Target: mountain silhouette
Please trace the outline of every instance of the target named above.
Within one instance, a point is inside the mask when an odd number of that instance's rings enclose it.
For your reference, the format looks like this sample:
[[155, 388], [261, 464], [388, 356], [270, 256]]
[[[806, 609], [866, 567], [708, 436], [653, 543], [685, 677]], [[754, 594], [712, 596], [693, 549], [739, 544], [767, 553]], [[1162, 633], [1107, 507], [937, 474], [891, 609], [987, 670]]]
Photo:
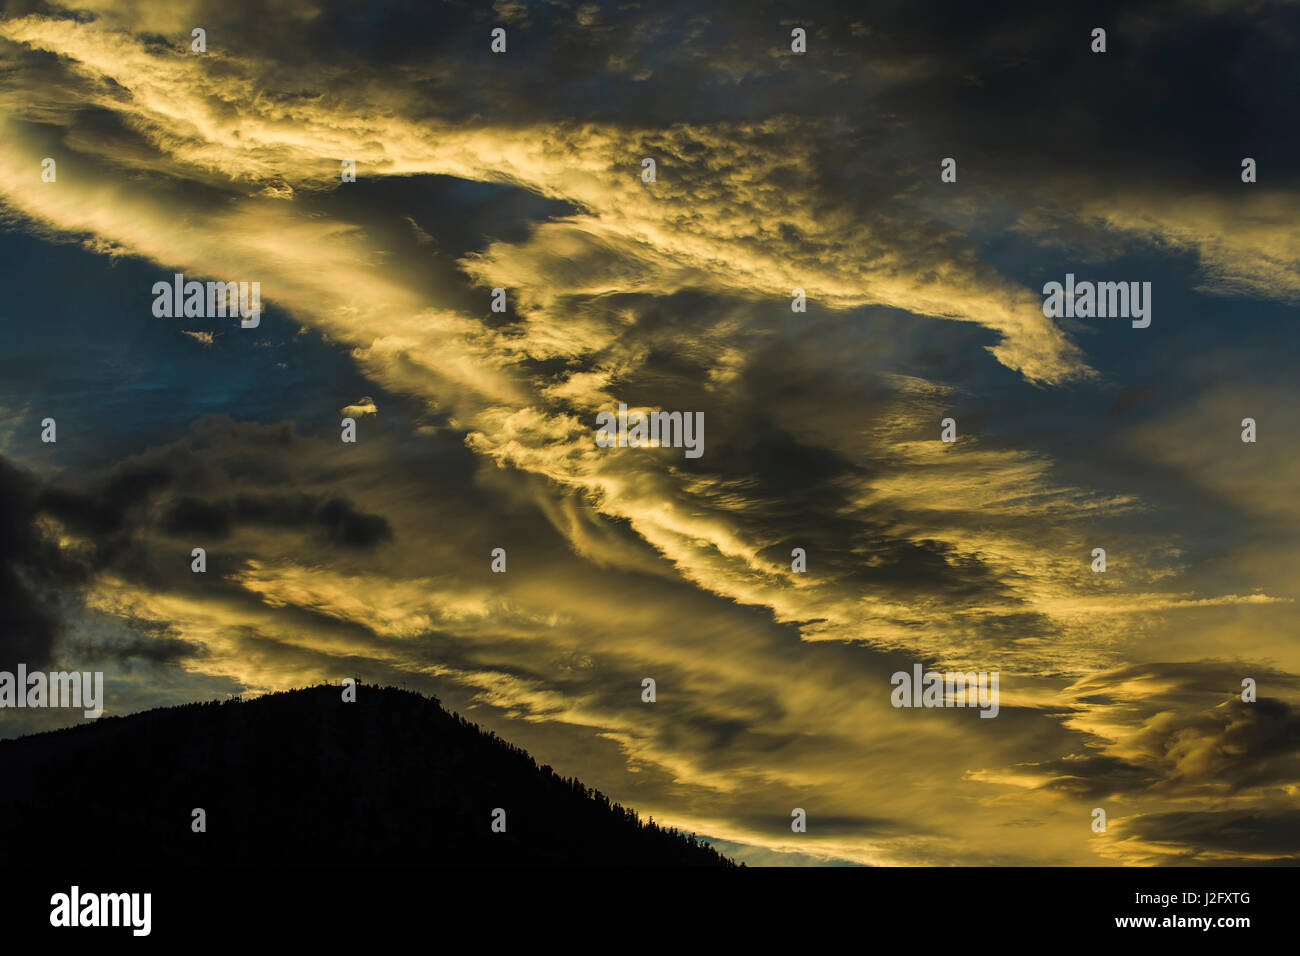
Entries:
[[[235, 699], [164, 708], [0, 742], [0, 843], [11, 860], [22, 854], [51, 863], [83, 860], [134, 865], [473, 866], [731, 866], [735, 864], [696, 838], [640, 820], [635, 812], [533, 760], [528, 753], [440, 706], [437, 700], [392, 687], [360, 686], [355, 702], [343, 702], [341, 687], [326, 685], [241, 700]], [[192, 831], [195, 808], [206, 812], [206, 833]], [[494, 811], [505, 810], [505, 832], [493, 832]]]

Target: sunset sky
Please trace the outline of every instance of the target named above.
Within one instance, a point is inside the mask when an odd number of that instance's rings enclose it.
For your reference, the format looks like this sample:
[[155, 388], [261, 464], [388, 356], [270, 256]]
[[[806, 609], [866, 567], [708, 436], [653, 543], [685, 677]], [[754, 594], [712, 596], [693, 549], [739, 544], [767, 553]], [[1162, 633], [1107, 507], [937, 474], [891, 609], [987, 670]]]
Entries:
[[[406, 684], [657, 821], [701, 834], [752, 864], [1118, 865], [1300, 862], [1300, 415], [1295, 406], [1300, 310], [1300, 4], [1216, 0], [1078, 5], [957, 3], [417, 2], [368, 8], [339, 2], [81, 0], [73, 7], [4, 0], [0, 17], [0, 599], [0, 665], [105, 671], [105, 714], [343, 680]], [[1000, 672], [1000, 713], [891, 707], [891, 674], [924, 668]], [[595, 417], [618, 406], [704, 413], [703, 451], [597, 447]], [[1044, 317], [1042, 287], [1065, 278], [1152, 283], [1151, 320]], [[260, 282], [263, 320], [154, 317], [153, 283], [186, 279]], [[82, 722], [80, 711], [2, 710], [0, 738]], [[207, 573], [190, 572], [192, 548], [207, 549]], [[339, 440], [343, 416], [356, 418], [357, 443]], [[807, 833], [790, 832], [794, 807], [807, 810]], [[807, 53], [791, 52], [793, 29], [807, 30]], [[492, 313], [492, 289], [506, 289], [508, 311]]]

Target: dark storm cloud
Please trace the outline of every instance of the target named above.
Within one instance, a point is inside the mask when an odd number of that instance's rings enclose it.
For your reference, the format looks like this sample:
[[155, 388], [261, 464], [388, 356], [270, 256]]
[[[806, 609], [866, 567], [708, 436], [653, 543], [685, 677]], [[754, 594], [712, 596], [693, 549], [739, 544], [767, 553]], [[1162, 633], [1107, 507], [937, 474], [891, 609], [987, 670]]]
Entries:
[[1079, 758], [1064, 758], [1036, 768], [1055, 776], [1043, 789], [1064, 793], [1080, 800], [1093, 800], [1121, 793], [1129, 793], [1145, 789], [1160, 778], [1155, 770], [1126, 762], [1117, 758], [1105, 756], [1092, 756]]
[[219, 539], [227, 537], [236, 525], [250, 524], [281, 528], [315, 528], [323, 531], [330, 541], [341, 546], [364, 548], [393, 539], [392, 529], [382, 516], [359, 512], [346, 500], [335, 498], [325, 500], [309, 495], [290, 496], [280, 495], [261, 496], [246, 494], [228, 500], [207, 501], [191, 496], [181, 497], [172, 504], [163, 519], [165, 531], [174, 535], [200, 534]]
[[52, 648], [60, 630], [60, 595], [68, 589], [79, 587], [87, 578], [87, 568], [80, 562], [67, 556], [36, 524], [36, 506], [40, 493], [38, 480], [0, 458], [0, 609], [0, 670], [12, 671], [18, 662], [41, 667], [50, 661]]
[[[947, 142], [971, 164], [971, 176], [1008, 183], [1027, 165], [1080, 172], [1102, 162], [1112, 174], [1217, 180], [1238, 165], [1241, 145], [1279, 174], [1296, 175], [1300, 132], [1274, 121], [1279, 107], [1300, 97], [1300, 85], [1286, 38], [1300, 28], [1300, 10], [1287, 3], [1106, 2], [1075, 10], [1022, 1], [990, 8], [955, 2], [894, 2], [863, 8], [828, 2], [799, 5], [734, 0], [699, 10], [684, 6], [558, 3], [487, 6], [406, 2], [373, 9], [343, 3], [285, 4], [259, 13], [259, 30], [248, 31], [241, 6], [215, 2], [191, 5], [190, 20], [207, 24], [210, 45], [273, 63], [266, 88], [303, 99], [324, 99], [345, 85], [372, 82], [376, 67], [407, 78], [417, 98], [412, 115], [512, 119], [561, 118], [615, 123], [632, 116], [643, 127], [784, 115], [851, 118], [865, 148], [873, 126], [904, 116], [927, 128], [930, 144]], [[851, 202], [862, 187], [913, 184], [915, 168], [938, 166], [933, 146], [867, 178], [854, 171], [869, 152], [842, 135], [820, 164], [827, 190]], [[790, 55], [790, 29], [798, 24], [809, 31], [809, 54]], [[489, 32], [498, 25], [509, 31], [508, 54], [491, 54]], [[1089, 52], [1094, 27], [1108, 30], [1108, 53]], [[330, 62], [330, 83], [311, 77], [321, 62]]]
[[[865, 834], [880, 836], [893, 836], [912, 828], [900, 825], [898, 821], [876, 818], [866, 815], [852, 815], [820, 814], [815, 805], [799, 807], [807, 812], [809, 831], [831, 838], [840, 837], [860, 837]], [[797, 798], [795, 794], [783, 797], [771, 793], [770, 811], [766, 813], [752, 813], [743, 816], [743, 821], [755, 831], [768, 837], [780, 839], [791, 833], [791, 811], [784, 808], [784, 803]]]
[[169, 665], [204, 657], [204, 648], [199, 644], [169, 636], [167, 623], [134, 618], [123, 622], [140, 633], [119, 638], [94, 641], [69, 641], [63, 647], [64, 655], [71, 660], [112, 660], [119, 663], [140, 662], [150, 666]]
[[1257, 811], [1187, 811], [1143, 815], [1125, 822], [1125, 834], [1131, 833], [1143, 842], [1156, 845], [1169, 853], [1183, 856], [1191, 863], [1241, 866], [1255, 864], [1294, 865], [1300, 861], [1300, 809], [1280, 809]]
[[[1295, 174], [1300, 132], [1273, 121], [1280, 105], [1300, 98], [1300, 85], [1286, 38], [1300, 27], [1300, 11], [1287, 3], [1102, 2], [1077, 10], [1022, 0], [989, 7], [957, 2], [892, 2], [864, 7], [828, 2], [801, 4], [733, 0], [706, 7], [580, 3], [473, 5], [408, 2], [363, 9], [342, 2], [313, 5], [313, 17], [302, 4], [285, 4], [262, 13], [258, 31], [246, 31], [241, 7], [215, 2], [197, 4], [192, 17], [206, 24], [213, 47], [231, 44], [299, 73], [324, 60], [341, 82], [368, 74], [377, 63], [420, 80], [423, 109], [446, 116], [578, 117], [604, 123], [634, 115], [642, 126], [809, 113], [839, 117], [859, 107], [858, 128], [876, 116], [926, 116], [935, 133], [982, 157], [980, 176], [1000, 175], [995, 160], [1079, 168], [1101, 155], [1109, 168], [1143, 176], [1158, 164], [1162, 178], [1192, 174], [1217, 177], [1238, 163], [1237, 143], [1252, 142], [1262, 161]], [[796, 25], [809, 30], [809, 55], [790, 56], [790, 29]], [[508, 54], [490, 53], [490, 31], [499, 25], [508, 30]], [[1108, 30], [1108, 53], [1089, 52], [1094, 27]], [[853, 153], [824, 168], [830, 177]], [[308, 87], [298, 95], [321, 96], [325, 89]], [[938, 159], [928, 154], [916, 163], [931, 166]]]
[[[152, 467], [126, 467], [90, 494], [50, 486], [0, 458], [0, 605], [6, 610], [0, 618], [0, 671], [20, 662], [40, 666], [50, 663], [56, 639], [61, 635], [63, 610], [77, 603], [80, 591], [129, 541], [128, 512], [169, 480], [164, 470]], [[65, 527], [86, 534], [95, 542], [91, 548], [71, 550], [61, 547], [53, 530], [40, 522], [46, 517], [57, 519]]]
[[[182, 475], [186, 487], [226, 481], [232, 473], [247, 480], [250, 472], [238, 455], [212, 463], [190, 445], [180, 444], [73, 480], [43, 481], [0, 458], [0, 602], [5, 608], [0, 634], [0, 671], [18, 662], [43, 666], [51, 661], [68, 612], [77, 611], [84, 592], [106, 570], [141, 580], [159, 581], [159, 563], [168, 561], [146, 539], [155, 526], [171, 534], [208, 535], [219, 540], [241, 525], [314, 530], [323, 542], [345, 549], [367, 549], [395, 537], [384, 516], [363, 512], [342, 496], [243, 494], [210, 502], [189, 494], [173, 497], [158, 517], [155, 506]], [[170, 623], [127, 615], [126, 620], [139, 637], [95, 641], [93, 652], [121, 659], [138, 658], [161, 663], [194, 655], [200, 648], [169, 633]], [[69, 643], [64, 650], [84, 654], [92, 647], [82, 638]], [[278, 442], [278, 429], [256, 429], [249, 433]], [[176, 586], [192, 584], [191, 577], [166, 575]], [[58, 542], [61, 533], [74, 536], [71, 546]], [[222, 425], [215, 422], [208, 434], [219, 433]]]
[[[228, 480], [246, 480], [260, 473], [264, 481], [284, 477], [283, 465], [275, 466], [270, 459], [253, 460], [237, 453], [209, 467], [200, 439], [114, 466], [75, 489], [61, 486], [44, 487], [32, 500], [33, 512], [51, 515], [91, 541], [100, 567], [114, 560], [118, 552], [131, 546], [133, 532], [153, 525], [150, 503], [184, 474], [186, 486], [210, 484], [218, 486]], [[330, 543], [344, 547], [365, 548], [393, 538], [393, 531], [383, 516], [359, 511], [350, 501], [336, 496], [251, 494], [208, 500], [187, 493], [173, 496], [158, 522], [162, 530], [174, 535], [204, 534], [221, 539], [243, 524], [282, 528], [317, 529]], [[276, 445], [282, 440], [279, 427], [254, 433]], [[222, 427], [216, 422], [209, 433]]]
[[37, 500], [37, 510], [49, 514], [67, 524], [69, 528], [88, 537], [92, 543], [100, 565], [109, 562], [121, 549], [129, 547], [131, 534], [130, 517], [144, 508], [153, 494], [172, 483], [174, 476], [167, 467], [153, 463], [129, 463], [112, 469], [102, 481], [77, 490], [54, 486], [46, 488]]
[[[1104, 753], [1068, 756], [1033, 766], [1051, 778], [1045, 787], [1083, 799], [1140, 796], [1179, 798], [1217, 793], [1220, 799], [1243, 795], [1267, 798], [1300, 785], [1300, 711], [1290, 699], [1296, 690], [1296, 677], [1266, 668], [1217, 662], [1140, 663], [1093, 676], [1076, 685], [1078, 704], [1109, 726], [1124, 726], [1124, 735]], [[1250, 673], [1257, 682], [1258, 700], [1241, 700], [1241, 675]]]

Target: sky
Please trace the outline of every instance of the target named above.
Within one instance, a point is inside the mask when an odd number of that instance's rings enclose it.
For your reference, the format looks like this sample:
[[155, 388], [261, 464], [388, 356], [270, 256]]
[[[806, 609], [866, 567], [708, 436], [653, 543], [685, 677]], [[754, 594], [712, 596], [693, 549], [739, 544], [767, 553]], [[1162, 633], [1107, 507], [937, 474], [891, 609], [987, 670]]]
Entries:
[[[360, 678], [420, 690], [657, 822], [702, 834], [748, 864], [987, 865], [1275, 864], [1300, 862], [1300, 662], [1295, 565], [1300, 528], [1295, 380], [1300, 273], [1299, 5], [1265, 2], [1095, 3], [1071, 12], [1036, 3], [407, 3], [85, 0], [72, 7], [6, 0], [0, 8], [0, 328], [0, 666], [104, 671], [107, 714]], [[189, 280], [260, 283], [262, 320], [155, 316], [153, 285], [179, 271]], [[1000, 710], [893, 707], [891, 674], [923, 670], [998, 672]], [[703, 450], [598, 446], [596, 414], [619, 407], [703, 414]], [[1150, 283], [1150, 321], [1045, 315], [1043, 286], [1076, 279]], [[0, 738], [78, 723], [80, 711], [2, 710]]]

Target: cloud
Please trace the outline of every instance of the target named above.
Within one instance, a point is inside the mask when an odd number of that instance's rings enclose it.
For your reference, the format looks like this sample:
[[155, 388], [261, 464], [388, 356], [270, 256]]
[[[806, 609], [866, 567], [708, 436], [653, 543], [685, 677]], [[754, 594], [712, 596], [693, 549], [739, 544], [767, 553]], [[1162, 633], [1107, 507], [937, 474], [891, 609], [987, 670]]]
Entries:
[[[1211, 844], [1178, 813], [1219, 800], [1251, 822], [1251, 855], [1294, 791], [1293, 518], [1286, 421], [1256, 352], [1211, 338], [1204, 364], [1160, 352], [1191, 347], [1203, 326], [1157, 319], [1158, 346], [1042, 317], [1039, 274], [1056, 261], [1182, 263], [1200, 290], [1288, 309], [1297, 288], [1284, 165], [1259, 152], [1272, 181], [1248, 187], [1186, 143], [1221, 139], [1235, 150], [1234, 116], [1261, 112], [1226, 55], [1197, 84], [1225, 83], [1200, 124], [1133, 79], [1223, 34], [1290, 16], [1264, 3], [1230, 16], [1213, 4], [1161, 4], [1158, 17], [1118, 16], [1109, 60], [1088, 60], [1082, 19], [1026, 9], [1014, 23], [945, 7], [884, 6], [868, 27], [814, 6], [809, 55], [787, 54], [788, 27], [758, 8], [620, 10], [587, 5], [361, 11], [327, 3], [277, 5], [252, 30], [240, 4], [93, 4], [94, 19], [31, 15], [0, 20], [3, 207], [7, 225], [51, 249], [114, 263], [100, 297], [131, 320], [58, 343], [67, 363], [100, 344], [109, 370], [152, 367], [149, 283], [172, 274], [262, 284], [264, 328], [183, 332], [203, 343], [160, 399], [159, 370], [94, 390], [68, 416], [85, 436], [37, 459], [19, 428], [4, 440], [34, 473], [7, 472], [0, 586], [16, 608], [5, 648], [109, 662], [115, 708], [198, 695], [278, 689], [353, 674], [419, 686], [626, 803], [755, 851], [862, 863], [1092, 863], [1181, 859]], [[889, 707], [889, 674], [919, 662], [1002, 671], [1003, 709], [997, 721]], [[618, 405], [705, 413], [705, 457], [687, 461], [674, 449], [597, 449], [594, 415]], [[1114, 839], [1090, 841], [1087, 812], [1101, 799], [1114, 811]], [[1246, 408], [1261, 419], [1261, 443], [1241, 447], [1234, 431]], [[26, 357], [51, 353], [30, 322], [15, 325]], [[362, 419], [356, 446], [338, 442], [336, 413]], [[509, 25], [510, 54], [487, 52], [494, 17]], [[1256, 706], [1231, 700], [1245, 673], [1261, 679]], [[1262, 71], [1281, 62], [1271, 40], [1250, 40]], [[959, 184], [938, 182], [938, 159], [958, 152]], [[187, 53], [191, 26], [208, 29], [210, 55]], [[809, 810], [809, 834], [788, 833], [794, 806]], [[236, 367], [253, 369], [247, 391], [225, 391]], [[130, 424], [147, 436], [129, 451], [114, 442]], [[357, 159], [359, 182], [339, 182], [341, 159]], [[43, 157], [58, 158], [58, 182], [39, 181]], [[937, 440], [946, 416], [958, 420], [956, 445]], [[1153, 367], [1147, 385], [1114, 352]], [[189, 570], [194, 546], [208, 549], [208, 572]], [[639, 700], [646, 675], [661, 688], [653, 707]], [[1104, 576], [1088, 569], [1099, 544], [1111, 559]], [[507, 290], [507, 312], [490, 312], [491, 289]], [[250, 421], [195, 418], [215, 406]], [[490, 570], [494, 548], [507, 549], [508, 573]], [[640, 181], [642, 158], [656, 158], [656, 182]], [[294, 368], [296, 388], [263, 374]]]
[[339, 498], [322, 500], [309, 495], [291, 496], [273, 495], [267, 496], [241, 495], [231, 500], [207, 501], [191, 496], [181, 497], [175, 500], [164, 518], [166, 532], [176, 536], [200, 535], [219, 540], [229, 536], [235, 524], [259, 524], [283, 528], [314, 527], [322, 531], [335, 544], [353, 547], [368, 547], [393, 538], [392, 528], [382, 516], [358, 512], [349, 501]]
[[0, 669], [12, 672], [18, 662], [38, 667], [49, 663], [60, 625], [60, 593], [85, 581], [86, 570], [83, 564], [61, 550], [36, 520], [35, 507], [41, 493], [37, 479], [0, 458], [0, 594], [5, 610], [0, 627]]
[[368, 415], [376, 415], [378, 411], [373, 399], [367, 396], [360, 399], [357, 403], [344, 406], [340, 411], [344, 416], [353, 417], [360, 417]]

